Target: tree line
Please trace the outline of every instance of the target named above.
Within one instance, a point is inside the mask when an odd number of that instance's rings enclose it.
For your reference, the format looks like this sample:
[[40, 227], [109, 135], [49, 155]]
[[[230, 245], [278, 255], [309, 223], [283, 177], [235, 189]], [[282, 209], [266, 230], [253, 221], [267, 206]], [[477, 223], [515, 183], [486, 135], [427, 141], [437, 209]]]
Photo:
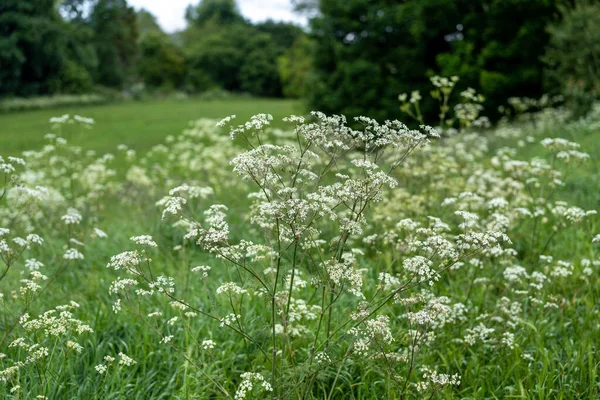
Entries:
[[460, 76], [459, 88], [474, 87], [485, 96], [487, 113], [492, 114], [511, 97], [538, 97], [545, 93], [562, 94], [588, 105], [600, 94], [600, 9], [597, 0], [291, 0], [297, 11], [309, 17], [309, 26], [302, 28], [288, 23], [271, 21], [251, 23], [241, 15], [235, 0], [200, 0], [185, 11], [186, 28], [171, 35], [162, 31], [153, 15], [144, 10], [135, 10], [124, 0], [0, 0], [0, 96], [29, 96], [59, 93], [89, 93], [104, 88], [126, 90], [138, 84], [165, 91], [179, 89], [193, 94], [216, 88], [260, 96], [305, 98], [313, 109], [350, 115], [362, 114], [382, 119], [398, 115], [398, 94], [415, 90], [427, 91], [431, 75]]
[[166, 91], [175, 89], [193, 92], [199, 92], [215, 88], [249, 93], [256, 96], [283, 97], [284, 91], [279, 72], [279, 60], [294, 43], [307, 34], [299, 27], [289, 23], [269, 21], [253, 24], [242, 16], [234, 0], [204, 0], [186, 9], [187, 28], [172, 35], [165, 33], [156, 22], [156, 18], [146, 10], [135, 10], [124, 0], [0, 0], [0, 96], [31, 96], [61, 93], [87, 93], [103, 88], [123, 90], [140, 83]]
[[[414, 90], [429, 91], [429, 77], [435, 75], [460, 76], [459, 89], [474, 87], [485, 96], [486, 113], [493, 117], [510, 97], [540, 98], [544, 93], [565, 94], [568, 100], [583, 102], [587, 108], [600, 94], [600, 9], [598, 0], [323, 0], [294, 0], [298, 10], [309, 11], [313, 15], [310, 30], [314, 39], [313, 75], [310, 89], [306, 92], [313, 107], [326, 112], [340, 112], [350, 116], [363, 114], [382, 119], [398, 114], [397, 94]], [[429, 113], [434, 112], [432, 103]]]

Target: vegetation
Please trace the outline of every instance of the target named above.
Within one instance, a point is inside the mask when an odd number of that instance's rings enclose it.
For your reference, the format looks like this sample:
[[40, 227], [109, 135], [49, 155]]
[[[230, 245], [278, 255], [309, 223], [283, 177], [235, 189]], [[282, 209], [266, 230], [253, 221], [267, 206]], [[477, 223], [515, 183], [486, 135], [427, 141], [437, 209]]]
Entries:
[[[598, 78], [598, 2], [594, 0], [455, 0], [293, 0], [293, 5], [311, 19], [308, 29], [272, 21], [252, 23], [241, 16], [235, 0], [201, 0], [186, 9], [186, 29], [167, 35], [150, 12], [132, 9], [126, 0], [0, 0], [0, 112], [0, 187], [0, 397], [8, 399], [366, 399], [599, 399], [600, 196], [600, 108]], [[299, 99], [323, 110], [306, 113], [305, 105]]]
[[97, 106], [73, 105], [46, 110], [0, 115], [0, 147], [4, 156], [10, 155], [17, 156], [22, 152], [34, 148], [39, 148], [46, 142], [42, 135], [49, 130], [49, 119], [58, 115], [84, 115], [97, 120], [93, 130], [87, 131], [73, 139], [76, 145], [103, 153], [114, 151], [118, 144], [125, 144], [134, 150], [143, 152], [164, 141], [167, 136], [177, 134], [187, 127], [189, 122], [201, 118], [219, 119], [230, 113], [235, 113], [241, 118], [248, 119], [258, 112], [268, 108], [278, 120], [289, 114], [301, 112], [302, 108], [299, 102], [287, 100], [248, 99], [241, 97], [211, 98], [201, 99], [193, 98], [174, 98], [147, 100], [139, 102], [124, 102]]
[[308, 84], [312, 67], [312, 62], [311, 55], [313, 52], [313, 42], [306, 36], [300, 36], [293, 44], [290, 48], [285, 51], [278, 59], [278, 65], [282, 88], [284, 96], [290, 98], [303, 98], [308, 96]]
[[[598, 267], [598, 178], [594, 173], [600, 151], [596, 140], [600, 111], [572, 123], [565, 109], [545, 109], [489, 131], [422, 128], [414, 131], [397, 121], [380, 124], [364, 116], [356, 120], [361, 130], [349, 129], [344, 118], [314, 112], [309, 120], [294, 115], [282, 121], [284, 130], [272, 128], [272, 116], [260, 113], [241, 126], [229, 117], [218, 123], [202, 120], [146, 150], [135, 151], [124, 143], [109, 155], [87, 151], [102, 120], [67, 115], [51, 119], [52, 131], [41, 150], [23, 152], [25, 158], [3, 157], [4, 188], [1, 196], [2, 314], [2, 392], [6, 398], [113, 398], [249, 398], [269, 396], [276, 398], [468, 398], [520, 396], [529, 392], [540, 398], [593, 398], [598, 396], [597, 325]], [[447, 81], [435, 79], [441, 91]]]
[[[458, 1], [426, 0], [397, 2], [356, 0], [321, 0], [319, 4], [320, 15], [311, 21], [311, 32], [315, 38], [316, 50], [314, 54], [315, 83], [309, 94], [312, 106], [317, 109], [354, 115], [362, 113], [380, 118], [389, 118], [395, 109], [395, 94], [417, 89], [423, 90], [427, 88], [429, 76], [440, 73], [446, 76], [457, 75], [461, 77], [461, 90], [471, 87], [477, 87], [485, 97], [489, 116], [494, 118], [497, 107], [505, 104], [507, 97], [539, 97], [546, 91], [543, 85], [543, 64], [539, 61], [549, 40], [543, 28], [555, 19], [558, 0], [514, 0]], [[435, 109], [433, 103], [424, 103], [424, 112], [431, 116]]]
[[199, 89], [217, 86], [230, 91], [242, 91], [259, 96], [282, 97], [282, 87], [277, 66], [277, 60], [286, 49], [290, 48], [297, 38], [304, 35], [300, 28], [284, 23], [267, 22], [251, 25], [240, 14], [234, 1], [226, 0], [205, 0], [196, 7], [190, 7], [186, 15], [189, 26], [181, 35], [190, 70], [190, 75], [187, 83], [188, 87]]
[[52, 93], [60, 90], [61, 83], [60, 75], [68, 82], [72, 77], [67, 74], [73, 71], [75, 76], [79, 72], [77, 67], [67, 55], [67, 48], [65, 39], [62, 35], [62, 22], [52, 0], [32, 1], [8, 0], [0, 3], [0, 66], [0, 94], [13, 94], [22, 96]]
[[136, 12], [125, 0], [86, 0], [38, 1], [4, 1], [0, 6], [2, 27], [0, 33], [0, 63], [4, 66], [1, 73], [0, 97], [90, 93], [101, 87], [130, 91], [141, 84], [151, 91], [157, 89], [167, 93], [176, 89], [197, 92], [218, 88], [236, 92], [246, 92], [258, 96], [281, 97], [283, 93], [276, 60], [300, 37], [306, 35], [300, 28], [288, 23], [268, 21], [253, 25], [242, 16], [234, 0], [204, 0], [187, 9], [188, 28], [171, 36], [162, 31], [152, 14], [143, 9]]
[[550, 42], [545, 55], [545, 60], [548, 65], [548, 78], [550, 82], [560, 88], [562, 93], [566, 95], [571, 107], [580, 115], [587, 113], [594, 102], [600, 94], [600, 49], [597, 45], [600, 39], [600, 5], [594, 2], [584, 1], [577, 1], [575, 7], [561, 7], [562, 16], [561, 22], [552, 24], [547, 27], [550, 37]]
[[[503, 114], [497, 110], [511, 97], [540, 98], [543, 94], [562, 95], [583, 116], [598, 97], [596, 65], [600, 49], [595, 38], [599, 3], [595, 0], [491, 0], [479, 1], [411, 0], [399, 2], [360, 0], [297, 0], [292, 3], [311, 20], [308, 28], [272, 21], [251, 23], [241, 15], [235, 0], [201, 0], [189, 6], [185, 14], [187, 25], [183, 30], [170, 34], [163, 32], [153, 15], [143, 9], [135, 10], [124, 0], [9, 1], [1, 3], [0, 63], [5, 66], [0, 73], [0, 97], [24, 97], [59, 94], [101, 93], [107, 88], [138, 98], [177, 91], [194, 94], [217, 90], [250, 94], [254, 96], [302, 98], [313, 109], [348, 115], [368, 115], [382, 120], [397, 117], [397, 94], [415, 90], [426, 91], [431, 75], [461, 76], [458, 91], [474, 86], [485, 97], [486, 115], [495, 121]], [[422, 105], [423, 116], [435, 117], [436, 102], [425, 101]]]
[[79, 106], [89, 104], [97, 104], [111, 101], [112, 99], [108, 96], [104, 96], [96, 94], [84, 95], [62, 95], [44, 96], [24, 98], [11, 98], [0, 101], [0, 111], [2, 112], [25, 111], [30, 110], [52, 108], [71, 105], [72, 106], [78, 105]]

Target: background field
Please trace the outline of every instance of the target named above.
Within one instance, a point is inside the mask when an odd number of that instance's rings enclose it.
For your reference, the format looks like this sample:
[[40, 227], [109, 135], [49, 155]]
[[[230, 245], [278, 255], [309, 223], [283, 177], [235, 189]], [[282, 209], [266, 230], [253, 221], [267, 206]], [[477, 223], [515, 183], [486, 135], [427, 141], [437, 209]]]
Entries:
[[[306, 112], [306, 107], [300, 100], [272, 99], [254, 99], [242, 98], [222, 100], [203, 100], [190, 98], [188, 99], [168, 99], [86, 106], [77, 106], [0, 114], [0, 151], [2, 155], [19, 155], [22, 151], [40, 148], [45, 142], [43, 135], [50, 131], [49, 119], [68, 113], [94, 118], [96, 122], [93, 129], [77, 136], [74, 143], [88, 149], [93, 149], [101, 153], [114, 152], [118, 144], [124, 144], [137, 151], [147, 150], [157, 144], [162, 143], [167, 136], [180, 134], [188, 125], [190, 121], [202, 118], [219, 120], [229, 115], [236, 114], [239, 121], [246, 121], [253, 115], [260, 113], [271, 113], [274, 118], [273, 127], [283, 127], [282, 118], [294, 114], [301, 115]], [[548, 137], [562, 137], [581, 144], [583, 149], [592, 156], [587, 165], [572, 176], [567, 196], [586, 208], [600, 207], [600, 157], [600, 140], [598, 140], [598, 131], [567, 131], [563, 130], [549, 130]], [[541, 150], [538, 146], [524, 149], [523, 156], [530, 157], [538, 155]]]
[[152, 100], [137, 102], [124, 102], [104, 105], [80, 106], [0, 114], [0, 152], [4, 155], [14, 155], [26, 150], [40, 147], [44, 142], [44, 134], [50, 131], [49, 118], [65, 114], [80, 115], [96, 119], [95, 129], [76, 138], [76, 144], [102, 152], [113, 152], [118, 144], [125, 144], [136, 150], [145, 150], [163, 141], [167, 135], [177, 135], [187, 127], [189, 121], [204, 118], [209, 118], [219, 120], [229, 115], [236, 114], [243, 122], [256, 113], [271, 113], [278, 122], [285, 116], [304, 111], [298, 100], [270, 99], [254, 99], [202, 100], [190, 98], [178, 100], [174, 99]]

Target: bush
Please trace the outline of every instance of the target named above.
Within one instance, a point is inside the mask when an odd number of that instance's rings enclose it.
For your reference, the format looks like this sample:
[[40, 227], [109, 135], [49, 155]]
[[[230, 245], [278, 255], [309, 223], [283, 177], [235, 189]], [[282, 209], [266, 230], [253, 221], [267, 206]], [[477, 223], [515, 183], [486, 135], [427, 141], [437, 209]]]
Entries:
[[141, 39], [139, 44], [140, 50], [140, 58], [137, 64], [137, 69], [140, 77], [146, 85], [152, 87], [175, 88], [181, 85], [185, 77], [186, 69], [185, 60], [183, 54], [178, 47], [173, 44], [168, 36], [162, 33], [148, 33]]
[[[323, 111], [348, 115], [367, 115], [375, 119], [397, 118], [396, 94], [427, 87], [428, 78], [437, 72], [445, 76], [457, 75], [461, 77], [460, 91], [468, 86], [480, 88], [489, 110], [494, 110], [510, 96], [540, 97], [543, 93], [542, 64], [539, 59], [548, 40], [543, 28], [554, 17], [555, 0], [489, 0], [481, 1], [413, 0], [399, 1], [377, 0], [321, 0], [319, 15], [311, 21], [316, 50], [313, 62], [317, 84], [311, 89], [310, 100], [312, 107]], [[423, 114], [429, 117], [435, 116], [432, 103], [424, 103]]]
[[547, 65], [546, 71], [550, 87], [555, 87], [560, 89], [566, 97], [568, 102], [574, 110], [576, 115], [581, 115], [590, 110], [594, 101], [600, 97], [600, 4], [582, 0], [578, 0], [573, 7], [561, 7], [561, 21], [548, 26], [547, 30], [550, 36], [550, 42], [544, 58]]
[[310, 39], [306, 36], [300, 36], [294, 43], [292, 47], [286, 50], [278, 59], [278, 67], [279, 75], [282, 87], [283, 95], [288, 98], [299, 98], [308, 95], [307, 87], [310, 72], [312, 67], [311, 60], [314, 45]]

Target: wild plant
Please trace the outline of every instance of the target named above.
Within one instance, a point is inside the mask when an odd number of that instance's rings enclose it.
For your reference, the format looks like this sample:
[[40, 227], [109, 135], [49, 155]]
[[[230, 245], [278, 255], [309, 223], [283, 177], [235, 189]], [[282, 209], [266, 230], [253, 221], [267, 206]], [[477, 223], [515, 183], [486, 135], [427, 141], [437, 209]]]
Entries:
[[[128, 273], [111, 284], [111, 291], [116, 297], [114, 311], [127, 311], [139, 317], [155, 330], [162, 343], [170, 345], [174, 342], [171, 325], [182, 325], [181, 335], [186, 329], [185, 317], [201, 318], [216, 329], [226, 329], [243, 341], [246, 351], [243, 363], [248, 368], [234, 394], [230, 384], [215, 375], [205, 375], [220, 395], [243, 399], [251, 390], [269, 392], [273, 398], [333, 396], [347, 368], [373, 368], [386, 377], [384, 393], [402, 399], [415, 389], [432, 395], [444, 386], [459, 384], [460, 378], [417, 364], [417, 351], [434, 338], [436, 328], [452, 322], [461, 315], [460, 307], [423, 289], [435, 284], [448, 269], [475, 254], [487, 253], [509, 239], [500, 231], [466, 229], [455, 235], [447, 235], [443, 225], [433, 218], [430, 225], [409, 233], [399, 224], [397, 234], [405, 240], [401, 252], [393, 241], [378, 242], [376, 266], [365, 255], [362, 243], [372, 241], [364, 232], [373, 209], [398, 183], [391, 176], [416, 149], [425, 147], [439, 135], [432, 127], [422, 126], [420, 130], [412, 130], [396, 120], [381, 124], [364, 117], [356, 118], [362, 130], [349, 128], [344, 117], [313, 113], [314, 123], [293, 115], [286, 120], [294, 126], [292, 140], [270, 145], [265, 130], [271, 122], [270, 115], [257, 115], [245, 124], [231, 127], [231, 138], [241, 139], [249, 149], [232, 159], [233, 170], [244, 180], [252, 183], [257, 190], [248, 194], [247, 229], [242, 232], [231, 231], [227, 218], [228, 207], [224, 203], [205, 206], [203, 212], [194, 212], [207, 189], [185, 185], [172, 189], [162, 201], [164, 219], [176, 218], [175, 225], [186, 229], [184, 237], [215, 257], [211, 265], [195, 267], [191, 270], [209, 282], [213, 270], [223, 268], [231, 280], [205, 286], [207, 300], [181, 296], [174, 279], [160, 274], [152, 264], [152, 253], [158, 245], [150, 236], [131, 237], [138, 248], [113, 256], [107, 267]], [[158, 296], [183, 315], [167, 318], [164, 311], [148, 313], [147, 308]], [[191, 363], [195, 358], [177, 349]], [[197, 338], [196, 352], [202, 352], [202, 346]], [[229, 117], [219, 125], [231, 123]]]
[[[101, 208], [100, 202], [109, 190], [107, 178], [113, 175], [104, 164], [110, 157], [95, 160], [91, 152], [83, 156], [80, 148], [68, 145], [66, 139], [54, 134], [47, 134], [48, 144], [40, 151], [25, 151], [24, 158], [12, 157], [0, 158], [0, 170], [3, 174], [3, 186], [0, 191], [0, 302], [3, 312], [0, 316], [0, 382], [9, 398], [31, 398], [48, 399], [66, 396], [66, 387], [71, 383], [70, 366], [74, 361], [83, 357], [84, 345], [94, 330], [81, 319], [80, 305], [74, 301], [49, 302], [54, 285], [61, 283], [65, 274], [73, 274], [72, 269], [82, 268], [86, 244], [107, 238], [106, 233], [92, 224], [97, 221], [90, 215]], [[59, 131], [62, 124], [93, 124], [92, 119], [64, 116], [50, 120]]]
[[[478, 256], [456, 265], [447, 275], [448, 293], [456, 293], [457, 288], [463, 288], [464, 317], [458, 324], [459, 334], [450, 341], [450, 351], [459, 354], [477, 349], [491, 355], [491, 351], [513, 354], [529, 367], [543, 362], [545, 354], [528, 344], [533, 336], [538, 342], [560, 330], [557, 325], [564, 307], [590, 307], [584, 298], [570, 297], [569, 292], [578, 287], [593, 289], [593, 271], [600, 265], [591, 242], [597, 227], [598, 218], [596, 210], [586, 210], [564, 201], [565, 188], [571, 175], [584, 168], [590, 156], [581, 151], [579, 144], [562, 138], [535, 138], [529, 134], [542, 134], [513, 125], [498, 128], [486, 137], [475, 133], [463, 134], [445, 139], [421, 154], [415, 154], [407, 162], [407, 168], [397, 170], [395, 177], [399, 182], [420, 182], [415, 185], [406, 184], [386, 199], [376, 213], [372, 230], [374, 240], [385, 238], [398, 239], [392, 233], [398, 220], [412, 229], [430, 224], [428, 215], [435, 214], [447, 222], [468, 216], [461, 226], [471, 229], [493, 229], [506, 233], [514, 242], [514, 248], [506, 246], [487, 259]], [[543, 149], [535, 151], [544, 155], [528, 160], [519, 160], [520, 148], [536, 146]], [[517, 148], [504, 146], [508, 142], [517, 143]], [[572, 243], [567, 252], [561, 242]], [[543, 113], [535, 117], [545, 123]], [[556, 345], [554, 341], [548, 341], [548, 347]], [[498, 297], [485, 294], [498, 293]], [[566, 130], [570, 125], [563, 121]], [[453, 229], [449, 223], [445, 228]]]
[[[452, 94], [456, 85], [459, 80], [459, 76], [445, 77], [436, 76], [431, 76], [430, 80], [434, 88], [430, 93], [431, 98], [437, 101], [439, 108], [439, 122], [437, 128], [443, 132], [447, 131], [452, 132], [456, 126], [460, 129], [464, 130], [472, 126], [482, 128], [488, 128], [491, 126], [488, 118], [480, 115], [483, 109], [482, 103], [486, 100], [481, 94], [477, 94], [474, 88], [468, 88], [460, 93], [460, 101], [451, 108], [451, 100]], [[405, 93], [399, 95], [399, 99], [401, 103], [400, 110], [424, 126], [425, 120], [420, 107], [422, 97], [419, 91], [412, 91], [410, 97]]]
[[[564, 333], [597, 328], [580, 314], [596, 315], [598, 216], [589, 204], [579, 206], [572, 181], [591, 164], [585, 148], [569, 138], [547, 137], [548, 128], [585, 138], [598, 123], [597, 113], [573, 122], [548, 108], [481, 134], [465, 110], [463, 129], [409, 128], [396, 120], [379, 123], [363, 116], [349, 124], [344, 117], [314, 113], [308, 118], [289, 116], [286, 131], [271, 129], [272, 117], [263, 113], [238, 126], [230, 116], [216, 126], [214, 121], [194, 121], [180, 136], [172, 136], [143, 155], [122, 144], [113, 155], [100, 155], [73, 145], [92, 125], [88, 119], [60, 117], [42, 150], [25, 152], [22, 158], [0, 158], [0, 214], [1, 298], [0, 391], [6, 398], [59, 398], [88, 393], [92, 399], [142, 392], [128, 378], [143, 379], [173, 364], [172, 382], [155, 381], [164, 392], [180, 397], [251, 398], [438, 398], [481, 395], [516, 396], [523, 378], [550, 376], [552, 370], [587, 365], [569, 392], [594, 393], [593, 346], [582, 352], [580, 346], [565, 349]], [[88, 316], [90, 301], [82, 303], [77, 281], [90, 278], [114, 300], [107, 308], [127, 316], [106, 315], [100, 305], [95, 318]], [[446, 106], [442, 122], [456, 118], [450, 89], [440, 77], [440, 104]], [[128, 250], [109, 257], [123, 247], [122, 238], [130, 237]], [[98, 271], [98, 259], [108, 263], [108, 270]], [[109, 274], [115, 278], [110, 285], [102, 283]], [[64, 300], [62, 292], [79, 301]], [[506, 370], [521, 378], [507, 378]]]

